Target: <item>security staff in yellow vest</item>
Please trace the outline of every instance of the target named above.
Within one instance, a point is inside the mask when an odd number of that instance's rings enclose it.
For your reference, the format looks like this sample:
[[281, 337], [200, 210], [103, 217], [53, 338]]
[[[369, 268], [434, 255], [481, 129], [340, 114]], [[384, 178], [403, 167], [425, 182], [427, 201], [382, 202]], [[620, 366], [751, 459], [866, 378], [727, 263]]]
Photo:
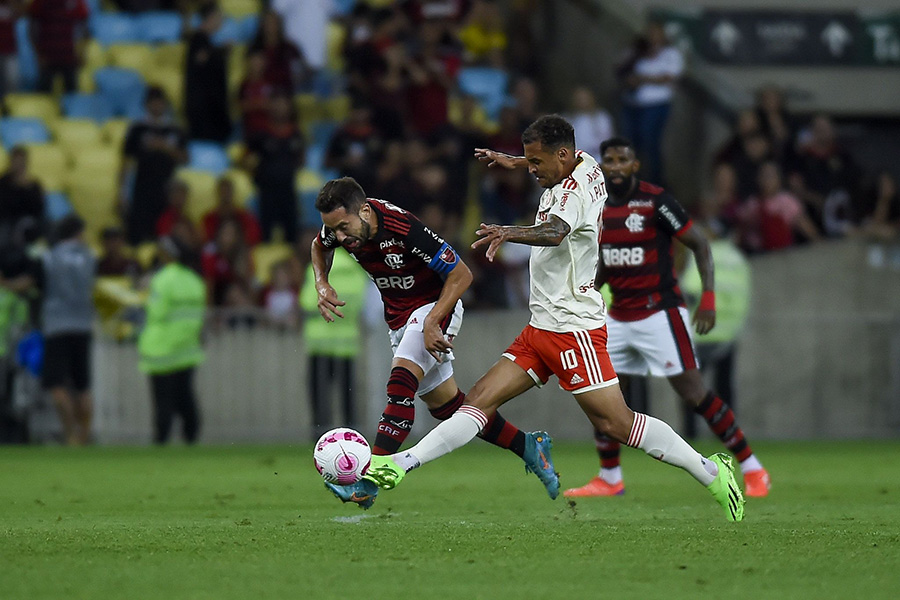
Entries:
[[200, 428], [200, 417], [194, 390], [193, 379], [195, 369], [205, 358], [200, 341], [206, 306], [206, 287], [200, 276], [184, 264], [189, 250], [174, 238], [167, 236], [159, 239], [159, 257], [164, 266], [152, 277], [150, 284], [150, 294], [146, 309], [146, 324], [139, 338], [140, 370], [150, 376], [154, 405], [154, 441], [159, 445], [168, 441], [174, 416], [179, 415], [182, 421], [184, 439], [188, 443], [196, 442]]

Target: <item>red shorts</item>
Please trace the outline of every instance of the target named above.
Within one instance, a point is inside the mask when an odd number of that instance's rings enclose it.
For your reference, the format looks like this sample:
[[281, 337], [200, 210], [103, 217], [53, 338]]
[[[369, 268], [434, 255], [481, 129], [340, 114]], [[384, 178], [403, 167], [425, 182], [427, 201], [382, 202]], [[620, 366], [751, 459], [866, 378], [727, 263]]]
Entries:
[[560, 386], [564, 390], [577, 394], [609, 386], [618, 383], [618, 379], [610, 360], [606, 349], [607, 335], [606, 327], [592, 330], [580, 330], [573, 332], [559, 333], [538, 329], [528, 325], [502, 355], [513, 361], [530, 375], [538, 386], [544, 385], [553, 373], [558, 377]]

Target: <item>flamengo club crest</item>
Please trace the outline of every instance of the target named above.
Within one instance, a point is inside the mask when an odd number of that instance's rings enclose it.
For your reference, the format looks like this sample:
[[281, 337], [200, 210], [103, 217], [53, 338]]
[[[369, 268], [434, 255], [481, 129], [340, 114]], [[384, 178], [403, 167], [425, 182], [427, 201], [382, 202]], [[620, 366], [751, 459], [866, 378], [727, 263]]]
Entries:
[[401, 254], [391, 253], [387, 253], [385, 256], [385, 261], [386, 265], [393, 269], [399, 269], [403, 267], [404, 263], [403, 258]]
[[644, 230], [644, 218], [640, 214], [636, 213], [632, 213], [625, 219], [625, 225], [630, 232], [635, 233], [640, 232]]

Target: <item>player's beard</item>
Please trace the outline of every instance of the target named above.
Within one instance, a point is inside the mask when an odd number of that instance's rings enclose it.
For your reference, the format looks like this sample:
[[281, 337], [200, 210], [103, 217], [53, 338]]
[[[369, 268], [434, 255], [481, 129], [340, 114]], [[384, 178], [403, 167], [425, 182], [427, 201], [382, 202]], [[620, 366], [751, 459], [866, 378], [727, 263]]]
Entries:
[[617, 199], [622, 199], [630, 192], [635, 179], [633, 175], [623, 179], [622, 183], [617, 184], [613, 182], [611, 178], [606, 180], [608, 190], [613, 197]]

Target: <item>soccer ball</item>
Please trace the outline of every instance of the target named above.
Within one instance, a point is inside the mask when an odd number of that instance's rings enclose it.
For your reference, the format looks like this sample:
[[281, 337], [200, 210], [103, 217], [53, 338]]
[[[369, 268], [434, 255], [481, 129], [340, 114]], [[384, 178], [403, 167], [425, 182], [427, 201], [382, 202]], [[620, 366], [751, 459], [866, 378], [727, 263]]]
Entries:
[[337, 428], [327, 432], [320, 437], [316, 444], [314, 451], [314, 460], [316, 468], [326, 482], [343, 485], [348, 485], [357, 482], [366, 472], [370, 465], [372, 455], [370, 446], [363, 436], [355, 430], [347, 428]]

